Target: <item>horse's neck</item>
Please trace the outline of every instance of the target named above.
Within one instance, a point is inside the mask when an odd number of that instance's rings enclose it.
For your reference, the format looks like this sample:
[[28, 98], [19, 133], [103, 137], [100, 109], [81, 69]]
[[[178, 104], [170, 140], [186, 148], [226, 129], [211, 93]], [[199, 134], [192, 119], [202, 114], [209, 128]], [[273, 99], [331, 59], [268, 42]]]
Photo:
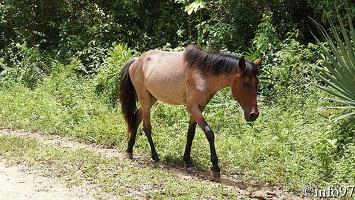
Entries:
[[221, 74], [223, 75], [213, 76], [209, 77], [210, 87], [210, 89], [213, 91], [211, 92], [216, 92], [226, 87], [228, 87], [232, 85], [232, 82], [234, 75], [229, 75]]

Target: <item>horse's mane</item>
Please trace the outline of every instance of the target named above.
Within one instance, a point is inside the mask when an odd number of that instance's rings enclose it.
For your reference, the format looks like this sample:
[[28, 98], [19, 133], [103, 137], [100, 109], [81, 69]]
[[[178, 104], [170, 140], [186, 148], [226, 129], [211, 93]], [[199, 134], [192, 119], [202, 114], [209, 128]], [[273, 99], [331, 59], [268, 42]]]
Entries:
[[[195, 68], [199, 69], [203, 74], [214, 74], [212, 75], [228, 74], [236, 72], [238, 69], [238, 64], [240, 57], [228, 54], [214, 53], [207, 52], [203, 50], [199, 47], [194, 45], [190, 45], [185, 48], [184, 55], [184, 59], [188, 66], [188, 67]], [[242, 75], [242, 76], [247, 75], [251, 73], [258, 74], [259, 72], [258, 68], [251, 62], [246, 60], [246, 69]]]

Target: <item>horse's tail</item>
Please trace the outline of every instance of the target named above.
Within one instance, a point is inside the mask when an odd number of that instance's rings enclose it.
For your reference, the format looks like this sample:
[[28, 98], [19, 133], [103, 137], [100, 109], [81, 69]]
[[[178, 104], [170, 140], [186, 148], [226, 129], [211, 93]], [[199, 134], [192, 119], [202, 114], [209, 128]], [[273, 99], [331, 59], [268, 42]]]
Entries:
[[137, 108], [137, 96], [136, 91], [132, 83], [129, 73], [129, 69], [131, 65], [136, 59], [136, 58], [129, 60], [128, 62], [124, 67], [122, 70], [121, 75], [119, 92], [119, 96], [121, 104], [121, 109], [128, 127], [129, 132], [132, 133], [132, 131], [134, 131], [137, 120], [138, 109]]

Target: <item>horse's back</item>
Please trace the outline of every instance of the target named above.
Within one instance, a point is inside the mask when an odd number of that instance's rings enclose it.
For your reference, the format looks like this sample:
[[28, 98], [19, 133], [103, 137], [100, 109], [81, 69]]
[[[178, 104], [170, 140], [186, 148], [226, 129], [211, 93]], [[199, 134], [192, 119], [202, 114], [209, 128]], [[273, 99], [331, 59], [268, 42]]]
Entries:
[[147, 91], [153, 96], [157, 99], [163, 102], [176, 105], [181, 105], [185, 104], [185, 100], [186, 94], [185, 90], [186, 78], [186, 68], [183, 57], [183, 52], [170, 52], [155, 50], [150, 50], [139, 57], [132, 65], [129, 72], [133, 83], [136, 89], [138, 95]]

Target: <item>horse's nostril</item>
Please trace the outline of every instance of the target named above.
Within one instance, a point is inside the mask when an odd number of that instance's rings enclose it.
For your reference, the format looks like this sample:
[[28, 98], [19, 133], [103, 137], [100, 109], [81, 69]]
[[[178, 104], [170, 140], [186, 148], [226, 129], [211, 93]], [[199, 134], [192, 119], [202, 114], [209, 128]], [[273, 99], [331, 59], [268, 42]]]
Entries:
[[253, 121], [254, 121], [258, 118], [259, 114], [260, 113], [254, 113], [254, 112], [250, 114], [250, 120]]

